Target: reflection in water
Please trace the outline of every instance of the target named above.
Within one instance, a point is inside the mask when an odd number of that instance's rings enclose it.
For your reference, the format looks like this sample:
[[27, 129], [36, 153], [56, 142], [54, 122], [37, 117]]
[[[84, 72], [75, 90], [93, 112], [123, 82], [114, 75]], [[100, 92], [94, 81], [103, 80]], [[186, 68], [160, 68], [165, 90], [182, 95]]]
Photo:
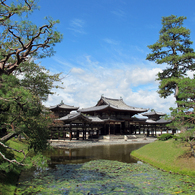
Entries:
[[84, 148], [63, 149], [59, 148], [52, 151], [47, 152], [46, 155], [51, 158], [51, 160], [50, 164], [52, 165], [59, 164], [80, 163], [84, 163], [93, 160], [101, 159], [110, 160], [114, 160], [122, 162], [130, 163], [134, 163], [138, 162], [129, 155], [132, 151], [137, 149], [145, 145], [146, 144], [128, 144], [126, 145], [113, 145], [95, 146]]
[[[104, 159], [105, 160], [111, 160], [129, 163], [136, 163], [137, 161], [130, 156], [130, 153], [134, 150], [138, 149], [146, 144], [128, 144], [126, 145], [113, 145], [95, 146], [83, 148], [65, 149], [61, 149], [57, 148], [46, 153], [45, 154], [46, 156], [51, 158], [51, 160], [49, 163], [50, 167], [48, 170], [48, 172], [52, 171], [53, 167], [55, 170], [57, 164], [75, 164], [88, 162], [92, 160]], [[19, 183], [21, 182], [22, 183], [30, 180], [38, 174], [42, 170], [36, 170], [33, 168], [22, 172], [20, 176]]]

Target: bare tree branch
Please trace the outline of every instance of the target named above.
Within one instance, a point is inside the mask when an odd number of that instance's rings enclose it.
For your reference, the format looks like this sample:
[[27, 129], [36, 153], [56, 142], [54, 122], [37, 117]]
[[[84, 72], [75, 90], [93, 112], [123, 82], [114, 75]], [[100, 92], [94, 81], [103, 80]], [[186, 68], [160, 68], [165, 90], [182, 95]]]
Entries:
[[[10, 48], [10, 54], [8, 51], [8, 54], [4, 54], [5, 58], [0, 61], [0, 69], [2, 70], [1, 72], [8, 74], [12, 73], [15, 69], [31, 55], [35, 53], [40, 49], [49, 48], [50, 46], [50, 41], [53, 39], [55, 39], [55, 37], [50, 36], [50, 29], [52, 29], [53, 25], [51, 22], [50, 25], [44, 25], [38, 28], [37, 33], [27, 42], [29, 43], [24, 44], [21, 37], [15, 33], [12, 29], [14, 27], [10, 27], [8, 30], [8, 31], [18, 42], [18, 43], [22, 46], [15, 49], [8, 47], [9, 48]], [[46, 38], [41, 42], [43, 43], [38, 43], [34, 44], [38, 38], [39, 40], [44, 34], [48, 34]], [[15, 55], [16, 59], [15, 62], [11, 63], [7, 63], [8, 61], [12, 56], [14, 57]]]
[[12, 150], [20, 153], [23, 153], [24, 157], [21, 162], [19, 162], [16, 160], [15, 159], [11, 160], [5, 157], [5, 155], [3, 155], [0, 151], [0, 155], [4, 158], [3, 159], [13, 164], [15, 163], [22, 166], [26, 166], [28, 164], [25, 164], [21, 163], [25, 160], [26, 156], [25, 152], [22, 150], [17, 150], [12, 148], [5, 145], [1, 142], [0, 141], [0, 145], [2, 145], [4, 147]]

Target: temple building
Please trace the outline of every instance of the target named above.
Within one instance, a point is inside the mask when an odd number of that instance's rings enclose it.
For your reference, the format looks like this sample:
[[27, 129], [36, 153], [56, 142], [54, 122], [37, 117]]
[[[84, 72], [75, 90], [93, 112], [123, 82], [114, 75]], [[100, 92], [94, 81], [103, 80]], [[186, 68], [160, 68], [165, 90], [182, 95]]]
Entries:
[[[77, 107], [65, 105], [63, 102], [55, 106], [48, 108], [59, 118], [55, 120], [63, 123], [51, 128], [51, 139], [65, 139], [67, 138], [71, 140], [74, 138], [78, 139], [82, 139], [97, 138], [102, 135], [124, 135], [141, 134], [145, 134], [148, 136], [151, 134], [156, 135], [156, 130], [164, 131], [168, 129], [164, 126], [172, 121], [167, 121], [159, 117], [166, 115], [162, 113], [153, 111], [154, 112], [147, 112], [149, 109], [133, 107], [125, 104], [122, 98], [118, 99], [107, 98], [102, 95], [100, 99], [95, 106], [87, 108], [80, 109]], [[136, 118], [134, 115], [141, 114], [148, 118]]]
[[72, 111], [78, 110], [80, 108], [78, 107], [70, 106], [63, 103], [63, 101], [61, 101], [61, 103], [57, 105], [53, 106], [52, 105], [49, 109], [54, 113], [56, 117], [60, 118], [67, 115]]

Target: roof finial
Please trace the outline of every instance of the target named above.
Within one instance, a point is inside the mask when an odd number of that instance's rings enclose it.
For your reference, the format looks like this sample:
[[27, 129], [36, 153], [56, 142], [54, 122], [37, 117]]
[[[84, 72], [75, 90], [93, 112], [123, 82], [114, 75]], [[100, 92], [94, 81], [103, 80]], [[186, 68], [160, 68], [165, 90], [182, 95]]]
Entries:
[[60, 105], [63, 105], [64, 103], [62, 99]]
[[120, 99], [123, 100], [122, 96], [120, 96]]
[[102, 94], [101, 96], [103, 99], [104, 95], [104, 94]]

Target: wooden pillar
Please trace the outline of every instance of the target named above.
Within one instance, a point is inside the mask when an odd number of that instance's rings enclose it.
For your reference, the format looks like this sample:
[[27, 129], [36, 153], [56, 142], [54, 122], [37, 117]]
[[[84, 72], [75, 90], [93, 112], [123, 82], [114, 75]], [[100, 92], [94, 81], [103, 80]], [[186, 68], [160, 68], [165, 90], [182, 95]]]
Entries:
[[109, 123], [109, 136], [110, 134], [110, 121]]
[[79, 130], [77, 128], [76, 135], [76, 139], [79, 140]]
[[143, 133], [145, 136], [145, 126], [147, 125], [143, 125]]
[[71, 142], [72, 138], [72, 123], [70, 123], [70, 127], [69, 132], [70, 130], [69, 134], [69, 138]]
[[139, 124], [139, 136], [141, 133], [141, 128], [140, 130], [141, 126], [140, 128], [140, 122]]
[[147, 137], [149, 137], [149, 125], [147, 125]]
[[156, 135], [156, 123], [155, 125], [155, 137]]
[[84, 140], [84, 132], [85, 124], [86, 123], [82, 124], [82, 129], [83, 135], [82, 139]]
[[63, 128], [63, 135], [64, 141], [66, 139], [66, 135], [65, 126]]
[[104, 123], [104, 135], [106, 135], [106, 123]]
[[86, 124], [85, 122], [84, 131], [84, 140], [86, 140], [86, 127], [87, 129]]
[[58, 129], [58, 141], [60, 137], [60, 127], [56, 128]]
[[94, 135], [93, 128], [93, 123], [91, 123], [91, 138], [93, 138], [93, 133]]
[[116, 135], [116, 125], [114, 121], [114, 135]]

